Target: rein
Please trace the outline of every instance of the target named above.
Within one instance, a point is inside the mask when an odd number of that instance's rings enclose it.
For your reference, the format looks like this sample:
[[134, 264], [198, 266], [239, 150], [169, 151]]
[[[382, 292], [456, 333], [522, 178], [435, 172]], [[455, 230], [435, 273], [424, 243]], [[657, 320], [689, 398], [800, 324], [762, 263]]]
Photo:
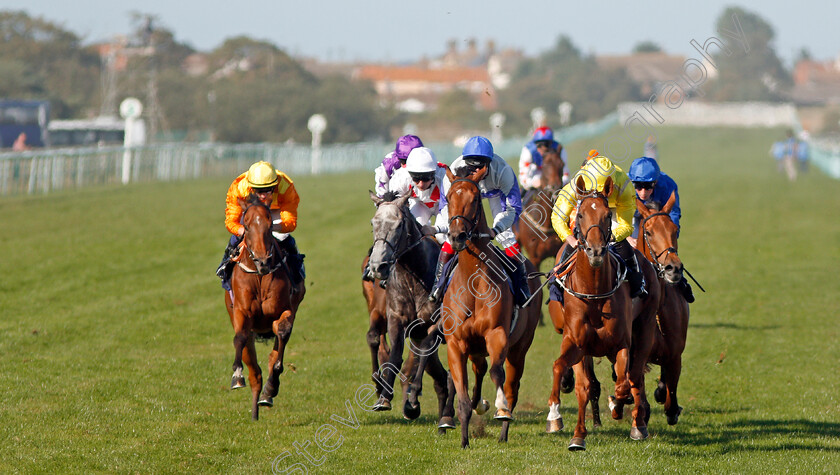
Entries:
[[[400, 240], [396, 245], [392, 244], [387, 235], [385, 238], [375, 238], [374, 243], [381, 241], [393, 251], [393, 258], [383, 261], [390, 269], [403, 256], [414, 248], [422, 243], [424, 238], [429, 237], [424, 235], [413, 243], [400, 250], [398, 246], [401, 244], [404, 239]], [[409, 225], [407, 216], [401, 207], [397, 206], [401, 216], [399, 225], [397, 230], [408, 227]], [[403, 235], [409, 238], [413, 234], [409, 228]], [[396, 206], [396, 204], [392, 202], [384, 202], [381, 204], [390, 204]]]
[[577, 292], [566, 286], [566, 279], [574, 272], [565, 272], [561, 274], [557, 280], [558, 284], [568, 293], [580, 299], [591, 300], [607, 298], [613, 295], [618, 290], [625, 279], [627, 269], [626, 266], [618, 265], [618, 259], [612, 252], [608, 252], [608, 255], [616, 262], [616, 282], [614, 287], [608, 292], [597, 294], [589, 294]]
[[[670, 220], [670, 214], [662, 212], [658, 212], [650, 215], [642, 220], [640, 224], [643, 234], [643, 241], [651, 256], [653, 257], [654, 263], [657, 267], [658, 276], [661, 278], [664, 274], [664, 266], [659, 261], [659, 259], [664, 253], [666, 258], [672, 253], [679, 257], [678, 254], [677, 249], [670, 247], [657, 254], [650, 245], [646, 234], [644, 234], [644, 226], [649, 219], [656, 216], [668, 216]], [[683, 270], [702, 291], [705, 292], [705, 290], [702, 286], [686, 268], [683, 263]]]
[[644, 231], [646, 222], [650, 219], [657, 216], [666, 216], [670, 221], [670, 215], [663, 212], [656, 212], [641, 220], [640, 227], [642, 228], [644, 245], [648, 250], [652, 258], [654, 263], [657, 267], [658, 277], [663, 277], [665, 270], [665, 266], [662, 265], [659, 260], [664, 255], [666, 259], [672, 253], [678, 257], [678, 252], [676, 248], [670, 247], [657, 254], [650, 244], [647, 235]]
[[[285, 267], [286, 256], [279, 260], [271, 267], [267, 273], [262, 275], [268, 275], [272, 274], [282, 267]], [[270, 262], [275, 256], [275, 252], [279, 245], [275, 239], [270, 238], [270, 249], [267, 258]], [[249, 267], [240, 260], [236, 264], [245, 272], [251, 274], [260, 274], [257, 270]], [[269, 212], [270, 217], [270, 208], [261, 202], [256, 202], [248, 205], [243, 211], [243, 216], [254, 206], [260, 206], [266, 208]], [[248, 256], [253, 263], [256, 260], [252, 250], [248, 247], [243, 235], [243, 241], [245, 250], [248, 252]], [[247, 234], [248, 227], [243, 224], [245, 228], [245, 233]]]

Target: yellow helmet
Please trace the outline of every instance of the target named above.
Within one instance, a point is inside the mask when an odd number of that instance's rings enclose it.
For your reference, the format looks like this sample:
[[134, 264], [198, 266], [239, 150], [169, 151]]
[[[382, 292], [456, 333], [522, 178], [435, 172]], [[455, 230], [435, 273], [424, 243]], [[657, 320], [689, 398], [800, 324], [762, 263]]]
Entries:
[[278, 176], [276, 170], [270, 163], [264, 161], [260, 161], [253, 164], [249, 169], [246, 175], [246, 181], [251, 188], [268, 188], [277, 185], [278, 181]]

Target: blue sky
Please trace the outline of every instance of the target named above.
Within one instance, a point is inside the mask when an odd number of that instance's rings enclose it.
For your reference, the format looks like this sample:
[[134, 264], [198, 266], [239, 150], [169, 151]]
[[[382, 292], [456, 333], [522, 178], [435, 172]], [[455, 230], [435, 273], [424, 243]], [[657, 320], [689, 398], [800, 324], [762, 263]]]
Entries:
[[693, 38], [701, 43], [714, 33], [714, 22], [727, 5], [738, 5], [761, 15], [776, 31], [776, 51], [788, 63], [805, 47], [818, 59], [836, 59], [840, 53], [840, 29], [836, 24], [840, 14], [840, 2], [811, 0], [787, 1], [777, 0], [732, 2], [715, 0], [693, 1], [639, 0], [635, 2], [604, 0], [593, 2], [546, 0], [426, 0], [410, 2], [375, 0], [356, 1], [336, 0], [279, 0], [265, 1], [239, 0], [0, 0], [0, 9], [23, 10], [61, 24], [92, 42], [130, 31], [130, 11], [156, 14], [164, 26], [175, 32], [177, 39], [205, 51], [216, 47], [226, 38], [239, 35], [268, 40], [292, 54], [310, 56], [325, 60], [409, 61], [443, 54], [448, 39], [455, 39], [464, 44], [468, 38], [476, 38], [481, 47], [491, 38], [500, 47], [513, 47], [533, 55], [551, 48], [560, 34], [567, 34], [585, 53], [626, 54], [640, 41], [651, 40], [670, 52], [691, 56], [695, 54], [689, 43]]

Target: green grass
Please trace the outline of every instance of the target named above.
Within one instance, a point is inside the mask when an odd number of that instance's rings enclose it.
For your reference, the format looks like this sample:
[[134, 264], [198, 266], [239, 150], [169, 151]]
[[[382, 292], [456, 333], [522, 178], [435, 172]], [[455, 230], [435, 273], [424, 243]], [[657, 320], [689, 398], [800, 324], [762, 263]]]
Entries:
[[[567, 427], [560, 437], [544, 434], [552, 361], [558, 356], [560, 337], [547, 327], [539, 328], [529, 356], [509, 444], [497, 444], [499, 425], [486, 416], [473, 416], [471, 450], [460, 450], [458, 431], [436, 436], [433, 392], [428, 378], [421, 419], [407, 423], [397, 411], [385, 414], [362, 411], [353, 401], [357, 390], [369, 382], [369, 358], [364, 336], [368, 323], [357, 270], [370, 241], [370, 173], [295, 178], [302, 199], [296, 239], [307, 257], [308, 287], [287, 351], [287, 367], [274, 408], [262, 410], [259, 423], [249, 420], [249, 392], [228, 390], [233, 357], [232, 334], [215, 271], [227, 237], [222, 223], [226, 180], [134, 185], [0, 200], [2, 271], [0, 278], [0, 368], [4, 377], [0, 418], [0, 472], [53, 473], [140, 472], [267, 473], [278, 454], [291, 453], [276, 469], [303, 462], [311, 471], [365, 473], [377, 471], [478, 473], [583, 472], [776, 473], [837, 472], [840, 468], [840, 387], [836, 379], [840, 354], [840, 286], [835, 273], [840, 266], [840, 184], [815, 170], [788, 184], [765, 151], [780, 131], [665, 128], [659, 130], [660, 165], [679, 183], [683, 213], [680, 256], [708, 293], [696, 288], [680, 389], [680, 400], [685, 409], [677, 427], [667, 426], [660, 406], [653, 402], [649, 441], [631, 442], [628, 422], [605, 419], [603, 428], [591, 430], [585, 454], [565, 450], [576, 414], [575, 397], [564, 394], [561, 408]], [[327, 423], [338, 428], [330, 443], [342, 445], [327, 453], [315, 447], [316, 432]], [[354, 406], [359, 428], [347, 427], [331, 419], [332, 414], [347, 418], [346, 400]], [[306, 444], [320, 467], [297, 453], [293, 443]], [[592, 145], [580, 143], [569, 146], [570, 156], [579, 157]], [[610, 381], [605, 363], [596, 367], [601, 381]], [[269, 347], [257, 345], [264, 369]], [[649, 398], [657, 371], [648, 377]], [[493, 395], [487, 378], [484, 396]]]

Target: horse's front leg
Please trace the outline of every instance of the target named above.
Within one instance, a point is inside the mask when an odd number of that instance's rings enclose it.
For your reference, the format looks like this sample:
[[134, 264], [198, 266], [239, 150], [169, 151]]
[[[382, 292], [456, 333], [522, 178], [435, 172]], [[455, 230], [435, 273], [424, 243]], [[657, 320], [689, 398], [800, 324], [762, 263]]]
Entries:
[[249, 371], [249, 380], [252, 392], [252, 420], [258, 420], [259, 416], [259, 405], [258, 401], [260, 392], [263, 388], [263, 381], [260, 366], [259, 368], [255, 346], [255, 337], [253, 333], [249, 333], [245, 350], [242, 355], [243, 360]]
[[564, 427], [562, 416], [559, 411], [560, 405], [560, 401], [559, 397], [561, 386], [561, 379], [568, 369], [579, 361], [583, 356], [583, 350], [575, 344], [568, 334], [563, 337], [561, 344], [561, 352], [560, 357], [556, 359], [553, 365], [553, 375], [552, 390], [548, 401], [549, 407], [546, 429], [547, 433], [555, 433], [561, 431]]
[[615, 395], [609, 398], [609, 405], [613, 419], [618, 420], [623, 418], [624, 405], [634, 402], [630, 386], [630, 381], [628, 376], [629, 348], [625, 347], [618, 350], [614, 358], [609, 358], [615, 361], [614, 365], [614, 369], [616, 377], [615, 384]]
[[275, 342], [274, 347], [269, 356], [269, 374], [268, 383], [265, 387], [259, 402], [261, 406], [273, 406], [273, 398], [277, 396], [279, 389], [279, 377], [284, 370], [284, 353], [293, 328], [294, 317], [291, 310], [287, 310], [282, 313], [280, 317], [272, 323], [272, 331], [275, 336]]
[[381, 366], [378, 370], [375, 376], [382, 387], [382, 393], [373, 408], [374, 411], [386, 411], [391, 410], [391, 401], [394, 395], [394, 387], [396, 376], [400, 376], [401, 382], [408, 378], [401, 371], [403, 360], [402, 354], [404, 347], [404, 325], [399, 317], [388, 317], [388, 336], [391, 343], [391, 349], [389, 361]]
[[455, 390], [457, 394], [459, 406], [458, 414], [461, 427], [461, 445], [463, 449], [469, 447], [469, 424], [472, 413], [472, 409], [468, 391], [468, 378], [466, 368], [467, 357], [464, 353], [462, 342], [453, 340], [449, 340], [447, 347], [447, 353], [451, 376]]
[[233, 343], [235, 352], [233, 367], [232, 366], [233, 374], [231, 382], [231, 389], [236, 389], [245, 387], [245, 379], [243, 373], [243, 366], [242, 362], [243, 352], [247, 344], [248, 338], [251, 331], [251, 322], [250, 318], [246, 317], [241, 310], [235, 309], [232, 319], [235, 334], [233, 339]]
[[469, 357], [472, 363], [472, 368], [476, 378], [474, 385], [471, 405], [476, 414], [483, 415], [489, 408], [489, 403], [486, 399], [482, 398], [482, 394], [483, 379], [487, 373], [488, 367], [486, 357], [471, 355]]
[[502, 421], [509, 421], [513, 420], [512, 413], [504, 389], [506, 375], [505, 376], [504, 364], [507, 357], [508, 349], [508, 337], [507, 333], [503, 327], [497, 327], [486, 334], [485, 338], [487, 351], [490, 361], [490, 366], [489, 371], [491, 379], [494, 383], [496, 388], [496, 396], [495, 405], [497, 409], [493, 418]]
[[[411, 339], [409, 344], [410, 354], [416, 362], [415, 368], [406, 395], [406, 399], [403, 411], [403, 415], [410, 420], [416, 419], [421, 413], [420, 403], [418, 398], [422, 391], [422, 381], [424, 372], [428, 370], [431, 376], [435, 378], [436, 392], [441, 381], [440, 374], [429, 365], [434, 365], [434, 361], [437, 361], [437, 365], [440, 365], [439, 359], [437, 355], [437, 350], [442, 339], [434, 326], [429, 329], [429, 331], [425, 338], [416, 346]], [[446, 379], [445, 370], [443, 370], [444, 374], [442, 378], [443, 387], [446, 387]], [[411, 325], [408, 326], [410, 331]]]

